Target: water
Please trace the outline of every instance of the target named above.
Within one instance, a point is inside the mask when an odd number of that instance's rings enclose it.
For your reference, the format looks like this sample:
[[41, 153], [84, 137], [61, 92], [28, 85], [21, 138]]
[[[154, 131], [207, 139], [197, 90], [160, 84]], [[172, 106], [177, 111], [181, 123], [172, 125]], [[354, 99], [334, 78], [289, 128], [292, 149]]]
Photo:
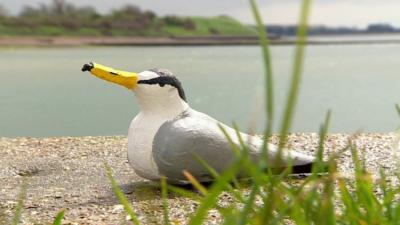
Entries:
[[[0, 136], [56, 136], [107, 135], [126, 134], [130, 121], [138, 111], [133, 94], [123, 88], [103, 81], [80, 71], [82, 65], [87, 62], [94, 61], [120, 69], [138, 71], [156, 67], [161, 67], [171, 69], [182, 82], [189, 102], [193, 108], [206, 113], [225, 123], [237, 122], [244, 131], [256, 120], [257, 130], [261, 132], [263, 125], [262, 115], [263, 71], [260, 50], [258, 46], [218, 47], [87, 47], [65, 48], [0, 48]], [[399, 76], [400, 54], [400, 45], [393, 44], [377, 45], [346, 45], [308, 46], [300, 97], [292, 131], [317, 132], [327, 109], [333, 109], [332, 132], [354, 132], [360, 130], [367, 132], [386, 132], [395, 130], [400, 123], [394, 107], [395, 102], [400, 102]], [[274, 46], [272, 50], [275, 79], [277, 127], [280, 123], [280, 118], [287, 90], [292, 64], [293, 46]]]

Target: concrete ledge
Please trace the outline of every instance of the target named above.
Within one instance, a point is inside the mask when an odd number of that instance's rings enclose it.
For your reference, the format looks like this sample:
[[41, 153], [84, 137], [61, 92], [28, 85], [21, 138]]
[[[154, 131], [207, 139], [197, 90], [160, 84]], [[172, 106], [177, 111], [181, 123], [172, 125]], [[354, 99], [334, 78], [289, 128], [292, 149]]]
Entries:
[[[66, 137], [44, 138], [0, 138], [0, 207], [10, 218], [16, 204], [17, 194], [23, 177], [29, 177], [29, 187], [23, 213], [23, 224], [44, 223], [50, 222], [60, 209], [66, 209], [66, 218], [63, 224], [118, 224], [125, 219], [125, 214], [112, 192], [104, 172], [103, 161], [106, 160], [114, 170], [114, 174], [133, 206], [143, 224], [162, 224], [162, 204], [158, 184], [141, 179], [133, 171], [128, 163], [126, 155], [126, 137], [120, 136], [111, 137]], [[378, 175], [380, 164], [389, 175], [393, 175], [397, 161], [397, 147], [398, 139], [394, 133], [387, 134], [361, 134], [354, 136], [343, 134], [337, 134], [329, 135], [326, 144], [327, 153], [340, 150], [352, 143], [356, 144], [360, 150], [360, 156], [366, 160], [366, 165], [374, 175]], [[171, 220], [185, 224], [189, 214], [195, 210], [197, 203], [188, 199], [175, 195], [170, 195], [168, 201], [170, 206]], [[289, 147], [311, 154], [315, 154], [318, 144], [318, 134], [298, 133], [290, 135]], [[339, 168], [344, 176], [352, 177], [351, 153], [347, 150], [339, 158]], [[222, 221], [217, 213], [212, 212], [209, 216], [210, 224]], [[221, 200], [228, 204], [231, 199], [228, 195], [223, 195]], [[273, 137], [271, 141], [277, 143], [277, 137]]]

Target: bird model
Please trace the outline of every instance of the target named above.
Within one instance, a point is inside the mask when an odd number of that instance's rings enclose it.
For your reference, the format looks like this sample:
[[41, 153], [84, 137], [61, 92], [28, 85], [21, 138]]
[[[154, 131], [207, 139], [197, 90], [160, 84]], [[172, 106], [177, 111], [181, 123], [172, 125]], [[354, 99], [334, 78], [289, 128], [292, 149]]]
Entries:
[[[129, 128], [128, 141], [128, 161], [138, 175], [149, 180], [159, 180], [163, 175], [172, 183], [187, 183], [182, 170], [188, 171], [201, 182], [208, 182], [213, 180], [207, 169], [199, 163], [198, 156], [219, 173], [230, 167], [236, 158], [229, 142], [218, 125], [222, 126], [236, 144], [240, 144], [235, 130], [221, 123], [207, 115], [190, 108], [180, 81], [167, 70], [163, 69], [153, 69], [137, 73], [121, 71], [95, 63], [88, 63], [83, 66], [82, 71], [89, 71], [94, 75], [100, 78], [126, 87], [135, 94], [140, 111], [132, 121]], [[310, 173], [314, 157], [309, 156], [295, 151], [284, 151], [282, 167], [287, 165], [290, 159], [294, 173]], [[241, 137], [248, 143], [250, 159], [256, 162], [260, 159], [264, 140], [261, 137], [240, 133]], [[272, 166], [278, 153], [278, 146], [268, 143], [268, 163]]]

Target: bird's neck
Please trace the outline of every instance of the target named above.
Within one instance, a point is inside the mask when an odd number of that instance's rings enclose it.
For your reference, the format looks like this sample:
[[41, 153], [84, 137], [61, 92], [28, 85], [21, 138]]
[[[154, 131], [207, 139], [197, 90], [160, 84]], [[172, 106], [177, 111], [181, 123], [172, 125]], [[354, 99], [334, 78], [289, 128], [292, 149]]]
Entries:
[[189, 108], [189, 105], [185, 101], [178, 97], [167, 97], [161, 98], [153, 96], [138, 96], [141, 94], [136, 94], [137, 96], [137, 101], [140, 109], [140, 113], [146, 115], [150, 115], [162, 117], [166, 119], [172, 119], [174, 118]]

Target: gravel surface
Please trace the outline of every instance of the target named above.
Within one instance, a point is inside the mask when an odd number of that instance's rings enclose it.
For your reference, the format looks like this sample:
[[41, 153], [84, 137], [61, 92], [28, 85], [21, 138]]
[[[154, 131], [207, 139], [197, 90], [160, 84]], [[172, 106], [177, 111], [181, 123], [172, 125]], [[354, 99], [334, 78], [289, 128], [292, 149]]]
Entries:
[[[127, 137], [117, 136], [112, 137], [68, 137], [46, 138], [0, 138], [0, 210], [10, 217], [15, 209], [18, 192], [23, 178], [28, 177], [29, 185], [28, 192], [23, 211], [23, 224], [46, 224], [52, 221], [59, 210], [66, 209], [64, 224], [120, 224], [127, 219], [121, 206], [112, 192], [104, 171], [103, 161], [107, 161], [113, 169], [115, 177], [129, 199], [143, 224], [162, 224], [162, 202], [160, 198], [160, 190], [157, 183], [147, 181], [137, 176], [129, 166], [126, 155]], [[374, 175], [378, 175], [380, 165], [384, 168], [389, 175], [394, 173], [397, 162], [398, 145], [398, 137], [393, 133], [386, 134], [361, 134], [355, 135], [337, 134], [329, 135], [326, 143], [327, 153], [342, 150], [351, 143], [356, 144], [360, 150], [361, 157], [365, 159], [367, 166]], [[194, 211], [197, 206], [197, 202], [175, 195], [170, 195], [168, 200], [171, 220], [180, 224], [185, 224], [190, 213]], [[309, 134], [298, 133], [290, 135], [288, 146], [310, 154], [315, 153], [318, 145], [318, 134]], [[339, 169], [346, 176], [351, 177], [351, 156], [349, 151], [344, 151], [339, 158]], [[217, 213], [213, 211], [209, 215], [209, 224], [217, 224], [221, 221]], [[222, 203], [231, 201], [230, 196], [221, 196]], [[271, 141], [277, 143], [277, 137], [273, 137]]]

